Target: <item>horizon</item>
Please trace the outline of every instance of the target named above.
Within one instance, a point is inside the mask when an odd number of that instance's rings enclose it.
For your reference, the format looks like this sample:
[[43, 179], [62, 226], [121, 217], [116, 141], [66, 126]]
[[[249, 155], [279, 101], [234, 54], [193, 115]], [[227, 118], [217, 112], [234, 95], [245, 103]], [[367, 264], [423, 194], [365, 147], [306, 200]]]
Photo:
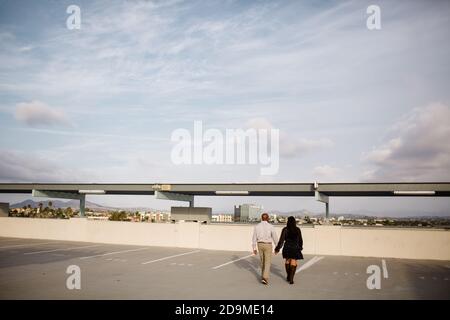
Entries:
[[[387, 213], [383, 213], [375, 211], [365, 210], [360, 210], [360, 212], [356, 211], [348, 212], [330, 212], [330, 216], [337, 216], [341, 215], [346, 216], [361, 216], [377, 218], [423, 218], [427, 217], [450, 218], [450, 212], [446, 213], [435, 213], [435, 215], [420, 215], [419, 213], [408, 215], [391, 216]], [[86, 200], [86, 207], [89, 208], [89, 205], [95, 205], [110, 210], [127, 210], [134, 211], [135, 209], [156, 210], [170, 212], [170, 206], [165, 206], [164, 208], [144, 207], [139, 206], [133, 207], [113, 207], [103, 204]], [[50, 201], [54, 203], [76, 203], [76, 205], [70, 207], [75, 208], [79, 207], [78, 200], [71, 200], [50, 198], [46, 198], [46, 200], [37, 200], [34, 198], [26, 198], [25, 200], [15, 203], [10, 204], [10, 208], [20, 208], [19, 204], [30, 201], [36, 204], [41, 203], [47, 203]], [[275, 214], [283, 216], [293, 215], [300, 216], [300, 213], [307, 211], [306, 212], [315, 216], [325, 216], [324, 212], [311, 211], [304, 208], [287, 211], [282, 211], [277, 209], [263, 210], [271, 214]], [[213, 208], [213, 215], [221, 214], [234, 215], [235, 212], [223, 210], [217, 210]], [[244, 204], [243, 202], [238, 204]]]

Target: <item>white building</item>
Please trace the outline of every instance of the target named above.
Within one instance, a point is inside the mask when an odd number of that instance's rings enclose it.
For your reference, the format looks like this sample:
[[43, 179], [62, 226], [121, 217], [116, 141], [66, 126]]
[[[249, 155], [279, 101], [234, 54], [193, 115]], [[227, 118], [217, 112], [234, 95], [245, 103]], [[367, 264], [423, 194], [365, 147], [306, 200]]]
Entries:
[[254, 221], [260, 220], [262, 212], [263, 212], [263, 207], [258, 205], [252, 204], [241, 204], [243, 205], [235, 206], [235, 221], [243, 222]]
[[233, 222], [233, 215], [229, 214], [220, 214], [218, 215], [212, 215], [212, 221], [215, 222], [221, 222], [225, 223], [228, 222], [228, 223]]

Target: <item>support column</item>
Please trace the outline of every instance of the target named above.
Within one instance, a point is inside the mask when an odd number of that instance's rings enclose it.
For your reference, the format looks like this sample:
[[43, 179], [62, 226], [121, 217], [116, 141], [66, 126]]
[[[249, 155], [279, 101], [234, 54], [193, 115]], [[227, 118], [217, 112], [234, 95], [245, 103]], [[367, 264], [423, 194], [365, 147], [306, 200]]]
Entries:
[[80, 209], [79, 211], [80, 217], [84, 217], [85, 215], [85, 195], [83, 194], [80, 198], [80, 204], [79, 209]]
[[325, 203], [325, 221], [328, 222], [329, 220], [329, 199], [328, 195], [321, 193], [320, 192], [316, 190], [315, 193], [315, 197], [317, 201]]

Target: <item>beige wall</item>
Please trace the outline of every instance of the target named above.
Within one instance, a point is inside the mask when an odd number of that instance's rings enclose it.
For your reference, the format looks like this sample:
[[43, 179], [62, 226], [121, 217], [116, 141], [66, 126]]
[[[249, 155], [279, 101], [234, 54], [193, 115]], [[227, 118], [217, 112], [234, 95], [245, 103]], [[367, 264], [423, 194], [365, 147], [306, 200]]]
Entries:
[[[79, 241], [118, 244], [160, 246], [194, 248], [217, 250], [251, 251], [251, 240], [253, 227], [248, 225], [202, 225], [195, 223], [181, 223], [173, 224], [118, 222], [112, 221], [91, 221], [81, 218], [76, 218], [68, 220], [0, 217], [0, 236], [10, 237]], [[416, 259], [427, 259], [450, 260], [450, 231], [437, 230], [375, 228], [344, 228], [337, 226], [318, 226], [314, 227], [302, 227], [305, 254], [403, 258]], [[281, 234], [281, 227], [276, 226], [277, 235]]]

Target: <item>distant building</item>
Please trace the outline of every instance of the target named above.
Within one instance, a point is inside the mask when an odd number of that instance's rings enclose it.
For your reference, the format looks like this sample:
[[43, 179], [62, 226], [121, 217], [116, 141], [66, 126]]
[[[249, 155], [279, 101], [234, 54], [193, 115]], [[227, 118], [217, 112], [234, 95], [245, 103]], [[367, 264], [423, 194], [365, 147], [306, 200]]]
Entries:
[[241, 222], [241, 219], [240, 206], [235, 205], [234, 208], [234, 221], [237, 222]]
[[220, 214], [218, 215], [212, 215], [212, 220], [213, 222], [217, 222], [228, 223], [233, 222], [233, 215], [229, 214]]
[[1, 202], [0, 205], [0, 217], [8, 217], [9, 215], [9, 203], [5, 203]]
[[171, 207], [171, 215], [170, 213], [171, 218], [170, 219], [175, 222], [180, 221], [206, 222], [207, 223], [211, 222], [212, 213], [212, 209], [209, 207]]
[[264, 207], [253, 204], [241, 204], [243, 205], [235, 206], [234, 210], [235, 214], [235, 221], [238, 222], [244, 222], [255, 221], [260, 220], [261, 215]]

